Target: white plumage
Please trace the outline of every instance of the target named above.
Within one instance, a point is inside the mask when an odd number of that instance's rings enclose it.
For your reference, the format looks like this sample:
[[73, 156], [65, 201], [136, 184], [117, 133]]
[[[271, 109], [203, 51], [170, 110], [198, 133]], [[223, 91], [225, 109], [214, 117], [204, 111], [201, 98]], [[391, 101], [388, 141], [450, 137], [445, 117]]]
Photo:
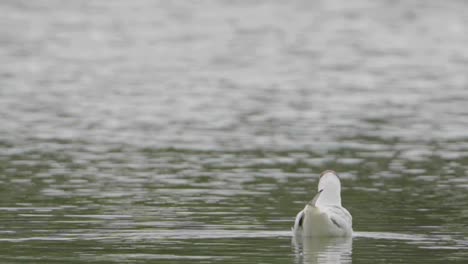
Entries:
[[306, 205], [304, 209], [297, 214], [294, 225], [293, 230], [295, 236], [300, 236], [313, 237], [317, 236], [338, 237], [345, 237], [352, 236], [352, 215], [341, 205], [341, 186], [340, 179], [334, 171], [327, 170], [321, 174], [318, 186], [318, 192], [313, 199]]

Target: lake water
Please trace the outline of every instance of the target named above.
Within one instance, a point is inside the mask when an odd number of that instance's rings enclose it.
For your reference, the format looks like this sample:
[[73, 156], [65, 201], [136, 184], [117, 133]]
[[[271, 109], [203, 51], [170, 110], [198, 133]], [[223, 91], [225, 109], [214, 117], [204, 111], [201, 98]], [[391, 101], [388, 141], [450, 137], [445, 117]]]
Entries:
[[[468, 256], [468, 45], [468, 3], [464, 1], [140, 1], [31, 1], [5, 0], [0, 2], [0, 253], [1, 263], [452, 263], [466, 263]], [[353, 214], [355, 236], [351, 239], [292, 240], [290, 232], [296, 213], [314, 196], [319, 173], [326, 169], [336, 170], [342, 178], [344, 206]]]

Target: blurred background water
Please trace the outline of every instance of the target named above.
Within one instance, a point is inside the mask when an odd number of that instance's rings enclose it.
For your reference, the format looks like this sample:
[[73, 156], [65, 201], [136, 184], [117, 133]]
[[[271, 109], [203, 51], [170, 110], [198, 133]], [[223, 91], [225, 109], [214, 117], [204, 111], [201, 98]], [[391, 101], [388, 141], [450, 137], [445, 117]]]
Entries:
[[[468, 3], [462, 1], [411, 0], [407, 1], [334, 1], [116, 1], [4, 0], [0, 2], [0, 254], [1, 263], [70, 263], [74, 262], [165, 263], [465, 263], [468, 256], [468, 176], [468, 74]], [[334, 168], [342, 177], [344, 206], [353, 214], [356, 234], [352, 240], [292, 241], [289, 232], [296, 213], [313, 197], [319, 172]]]

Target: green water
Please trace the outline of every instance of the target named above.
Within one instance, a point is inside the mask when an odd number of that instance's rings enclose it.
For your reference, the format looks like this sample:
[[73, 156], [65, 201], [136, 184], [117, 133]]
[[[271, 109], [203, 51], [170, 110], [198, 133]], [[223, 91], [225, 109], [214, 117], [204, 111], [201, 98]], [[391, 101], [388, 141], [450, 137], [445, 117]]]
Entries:
[[[0, 0], [0, 221], [0, 263], [412, 263], [466, 263], [468, 258], [468, 94], [466, 73], [468, 58], [468, 5], [463, 1], [374, 1], [367, 0], [345, 1], [126, 1]], [[343, 205], [353, 214], [354, 238], [295, 241], [289, 233], [296, 215], [315, 194], [318, 175], [327, 168], [338, 172], [342, 180]]]
[[[171, 149], [138, 149], [122, 147], [113, 151], [93, 153], [79, 142], [78, 149], [71, 148], [60, 153], [34, 150], [2, 156], [2, 185], [0, 210], [2, 223], [0, 255], [3, 261], [14, 263], [34, 262], [100, 262], [215, 263], [219, 262], [242, 263], [334, 263], [396, 263], [463, 263], [467, 257], [466, 223], [468, 216], [464, 207], [467, 200], [465, 181], [448, 171], [456, 172], [468, 163], [466, 159], [449, 162], [433, 157], [420, 161], [403, 161], [395, 157], [370, 157], [370, 151], [354, 148], [327, 154], [329, 158], [325, 161], [312, 152], [298, 151], [194, 151]], [[355, 234], [351, 240], [329, 240], [293, 241], [290, 231], [295, 215], [313, 195], [318, 177], [317, 172], [321, 167], [334, 168], [341, 173], [343, 188], [343, 203], [353, 215]], [[397, 160], [407, 172], [401, 172], [390, 168]], [[49, 144], [69, 147], [69, 142]], [[84, 159], [75, 158], [79, 152]], [[10, 147], [3, 145], [4, 153]], [[317, 160], [324, 164], [313, 165]]]

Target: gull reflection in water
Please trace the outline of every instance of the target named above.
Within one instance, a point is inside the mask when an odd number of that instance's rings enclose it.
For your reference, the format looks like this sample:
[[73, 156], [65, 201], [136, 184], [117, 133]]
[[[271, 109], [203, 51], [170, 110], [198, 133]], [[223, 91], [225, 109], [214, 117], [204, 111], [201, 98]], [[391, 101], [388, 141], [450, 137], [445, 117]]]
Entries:
[[296, 259], [295, 263], [302, 263], [306, 264], [313, 263], [339, 263], [343, 264], [348, 263], [352, 263], [352, 238], [350, 237], [326, 238], [302, 237], [294, 237], [292, 242], [294, 247]]

